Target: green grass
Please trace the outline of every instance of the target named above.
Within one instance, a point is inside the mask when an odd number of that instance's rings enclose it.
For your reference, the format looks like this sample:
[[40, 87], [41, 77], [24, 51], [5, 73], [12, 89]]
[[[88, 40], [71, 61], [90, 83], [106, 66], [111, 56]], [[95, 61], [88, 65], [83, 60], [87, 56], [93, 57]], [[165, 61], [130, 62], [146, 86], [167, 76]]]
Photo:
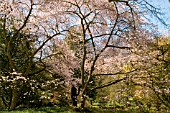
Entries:
[[8, 110], [0, 111], [0, 113], [113, 113], [113, 110], [109, 109], [111, 110], [97, 108], [93, 108], [82, 110], [81, 110], [77, 108], [78, 109], [67, 107], [61, 107], [63, 108], [57, 107], [41, 107], [43, 108], [34, 109], [36, 108], [28, 109], [20, 109], [12, 111], [6, 111]]
[[[0, 113], [144, 113], [139, 110], [132, 111], [130, 110], [115, 109], [109, 108], [110, 109], [104, 108], [91, 108], [83, 110], [81, 110], [77, 108], [77, 109], [69, 107], [60, 107], [62, 108], [58, 107], [41, 107], [43, 108], [39, 108], [35, 109], [37, 108], [23, 109], [18, 109], [13, 111], [9, 111], [5, 110], [4, 111], [0, 111]], [[156, 113], [170, 113], [168, 112], [153, 112]]]
[[65, 107], [59, 108], [61, 107], [41, 107], [43, 108], [39, 108], [35, 109], [37, 108], [33, 108], [25, 109], [27, 108], [21, 109], [19, 109], [11, 111], [6, 110], [0, 111], [0, 113], [74, 113], [74, 109], [69, 108]]

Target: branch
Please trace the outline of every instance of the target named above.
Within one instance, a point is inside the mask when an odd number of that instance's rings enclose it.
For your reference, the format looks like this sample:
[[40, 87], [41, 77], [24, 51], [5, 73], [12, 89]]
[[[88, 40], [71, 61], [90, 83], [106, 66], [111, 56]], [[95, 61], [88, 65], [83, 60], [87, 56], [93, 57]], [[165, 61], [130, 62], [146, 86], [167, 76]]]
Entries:
[[57, 33], [52, 36], [47, 36], [48, 38], [43, 42], [41, 46], [39, 46], [36, 50], [31, 56], [29, 59], [30, 59], [30, 63], [25, 73], [25, 77], [26, 76], [28, 75], [30, 70], [33, 63], [33, 59], [35, 55], [36, 54], [37, 54], [39, 50], [40, 50], [44, 47], [46, 43], [54, 37], [60, 34], [61, 33]]
[[36, 72], [29, 74], [28, 75], [28, 76], [32, 76], [41, 72], [45, 70], [46, 68], [45, 66], [44, 68]]
[[6, 50], [9, 62], [10, 65], [13, 71], [14, 68], [16, 71], [16, 67], [13, 61], [10, 51], [10, 41], [7, 37], [6, 23], [6, 15], [5, 15], [3, 23], [3, 27], [2, 25], [3, 29], [3, 35], [5, 42], [6, 46]]
[[107, 45], [107, 47], [110, 47], [122, 49], [132, 49], [132, 47], [119, 46], [111, 45]]
[[39, 73], [43, 72], [46, 68], [47, 67], [43, 67], [43, 68], [33, 73], [29, 74], [28, 75], [28, 76], [32, 76]]
[[11, 43], [16, 36], [17, 38], [18, 33], [25, 27], [28, 20], [31, 14], [33, 9], [33, 5], [31, 1], [31, 7], [27, 16], [26, 17], [26, 18], [23, 24], [16, 32], [13, 37], [14, 38], [12, 38], [8, 40], [6, 37], [6, 28], [5, 30], [6, 24], [6, 20], [5, 18], [3, 28], [4, 32], [3, 30], [4, 34], [5, 41], [7, 48], [7, 54], [10, 64], [11, 68], [17, 70], [16, 68], [17, 68], [14, 62], [13, 61], [10, 51]]
[[[23, 24], [16, 32], [13, 37], [16, 37], [21, 30], [25, 27], [31, 14], [33, 9], [33, 5], [34, 5], [31, 0], [30, 3], [31, 1], [31, 6], [27, 16], [26, 17]], [[12, 41], [11, 39], [10, 41]]]
[[117, 5], [118, 4], [114, 3], [116, 10], [117, 14], [116, 15], [116, 19], [112, 29], [109, 37], [108, 38], [107, 43], [106, 41], [106, 46], [100, 50], [100, 51], [95, 57], [93, 61], [91, 66], [89, 75], [86, 83], [83, 89], [82, 94], [84, 94], [86, 90], [87, 86], [89, 83], [92, 76], [92, 72], [93, 73], [95, 68], [95, 64], [99, 57], [104, 51], [106, 49], [109, 42], [112, 36], [118, 21], [119, 16], [119, 12], [117, 6]]
[[22, 30], [26, 25], [29, 18], [32, 12], [33, 8], [33, 4], [31, 4], [31, 7], [29, 12], [25, 19], [24, 23], [23, 24], [18, 30], [18, 32]]
[[112, 77], [112, 75], [125, 74], [129, 74], [138, 70], [136, 69], [133, 70], [128, 72], [118, 72], [114, 73], [102, 74], [96, 74], [93, 76], [101, 76], [104, 75], [102, 76], [107, 75], [109, 76], [110, 74]]
[[85, 84], [84, 79], [84, 75], [85, 69], [84, 71], [86, 57], [87, 53], [85, 43], [86, 43], [85, 40], [86, 35], [84, 34], [86, 33], [85, 28], [83, 23], [83, 19], [81, 19], [81, 24], [83, 31], [83, 56], [81, 66], [81, 76], [82, 82], [82, 86], [83, 88]]
[[[94, 88], [91, 90], [89, 91], [93, 91], [94, 90], [103, 88], [117, 83], [121, 81], [125, 80], [129, 77], [125, 77], [123, 78], [112, 82], [108, 82], [108, 83], [101, 86], [98, 86]], [[136, 69], [133, 70], [128, 72], [119, 72], [112, 74], [97, 74], [94, 76], [107, 75], [111, 75], [124, 74], [129, 74], [138, 70]]]
[[127, 77], [125, 77], [121, 79], [115, 81], [109, 82], [106, 84], [104, 84], [100, 86], [98, 86], [90, 90], [91, 91], [95, 91], [93, 90], [99, 89], [110, 86], [122, 81], [127, 79]]
[[134, 30], [136, 30], [135, 19], [134, 14], [134, 10], [133, 9], [127, 1], [126, 4], [130, 9], [133, 20], [134, 28]]

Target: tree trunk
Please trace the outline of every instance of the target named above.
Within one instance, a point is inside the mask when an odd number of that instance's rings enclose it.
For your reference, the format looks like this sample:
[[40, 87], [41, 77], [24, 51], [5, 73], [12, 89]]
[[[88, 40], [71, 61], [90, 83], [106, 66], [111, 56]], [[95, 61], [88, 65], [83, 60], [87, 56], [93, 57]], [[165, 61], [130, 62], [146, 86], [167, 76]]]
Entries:
[[12, 91], [12, 97], [10, 106], [9, 110], [14, 110], [15, 109], [17, 104], [18, 96], [17, 88], [14, 88]]
[[83, 94], [81, 97], [81, 108], [84, 108], [85, 106], [85, 98]]
[[5, 106], [3, 102], [2, 98], [0, 98], [0, 110], [5, 109]]

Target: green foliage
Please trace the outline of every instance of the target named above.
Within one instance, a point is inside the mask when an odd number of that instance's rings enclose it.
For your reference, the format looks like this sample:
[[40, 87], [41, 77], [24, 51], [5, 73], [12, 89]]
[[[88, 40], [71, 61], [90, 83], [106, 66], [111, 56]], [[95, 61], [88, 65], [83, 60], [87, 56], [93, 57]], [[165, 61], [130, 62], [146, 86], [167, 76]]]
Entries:
[[[0, 109], [7, 108], [9, 108], [11, 103], [11, 99], [14, 94], [12, 92], [15, 88], [17, 89], [17, 93], [18, 97], [16, 104], [17, 106], [22, 107], [28, 107], [26, 108], [33, 107], [39, 107], [46, 103], [46, 102], [43, 101], [42, 96], [44, 96], [41, 92], [45, 92], [49, 94], [46, 98], [49, 98], [47, 103], [51, 102], [50, 101], [50, 93], [51, 95], [54, 91], [58, 91], [56, 89], [57, 87], [60, 91], [58, 82], [60, 82], [61, 77], [57, 78], [53, 76], [50, 75], [52, 74], [47, 72], [45, 73], [44, 71], [46, 66], [45, 65], [42, 60], [37, 59], [33, 59], [31, 58], [36, 48], [35, 49], [34, 42], [34, 36], [30, 35], [27, 35], [23, 33], [19, 33], [18, 35], [14, 35], [16, 30], [12, 29], [6, 32], [7, 34], [7, 38], [8, 42], [10, 39], [10, 46], [9, 50], [14, 64], [15, 64], [17, 70], [13, 70], [13, 69], [10, 64], [8, 55], [7, 50], [7, 42], [6, 44], [5, 39], [3, 36], [4, 30], [3, 32], [0, 28], [0, 103], [2, 107]], [[29, 68], [30, 63], [32, 63], [31, 67], [29, 71], [28, 75], [24, 75], [27, 70], [28, 66]], [[17, 74], [12, 74], [13, 72]], [[43, 70], [41, 71], [38, 70]]]
[[155, 51], [159, 51], [159, 54], [154, 58], [157, 59], [158, 62], [155, 66], [154, 64], [154, 69], [150, 70], [148, 70], [148, 73], [154, 73], [154, 76], [151, 77], [152, 80], [152, 82], [153, 80], [151, 89], [153, 89], [155, 93], [158, 97], [159, 100], [166, 106], [170, 109], [170, 103], [169, 105], [170, 99], [170, 93], [169, 89], [170, 85], [169, 82], [170, 84], [170, 73], [169, 75], [170, 69], [170, 43], [169, 38], [162, 38], [158, 39], [158, 40], [157, 44], [154, 45], [154, 49]]

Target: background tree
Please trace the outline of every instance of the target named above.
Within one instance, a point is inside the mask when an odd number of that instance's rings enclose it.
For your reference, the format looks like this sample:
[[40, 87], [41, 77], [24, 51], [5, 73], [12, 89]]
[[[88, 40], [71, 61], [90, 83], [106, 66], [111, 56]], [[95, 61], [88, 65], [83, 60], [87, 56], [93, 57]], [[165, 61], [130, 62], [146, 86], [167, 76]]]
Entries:
[[[38, 7], [44, 3], [39, 3], [35, 1], [30, 0], [26, 1], [10, 1], [6, 0], [1, 2], [0, 6], [1, 6], [0, 22], [1, 32], [1, 47], [2, 45], [1, 52], [1, 62], [6, 65], [1, 65], [1, 86], [2, 90], [1, 94], [2, 100], [5, 106], [6, 106], [11, 110], [15, 109], [20, 103], [24, 103], [24, 98], [28, 98], [36, 93], [37, 93], [39, 82], [42, 83], [41, 79], [38, 78], [43, 76], [37, 75], [46, 70], [46, 66], [43, 60], [45, 53], [47, 49], [42, 49], [45, 47], [47, 48], [48, 45], [46, 45], [51, 39], [60, 34], [57, 30], [53, 30], [53, 34], [50, 30], [50, 26], [49, 22], [47, 27], [47, 21], [45, 21], [47, 18], [42, 19], [42, 15], [36, 15], [35, 11], [41, 11]], [[33, 101], [37, 97], [33, 98]], [[48, 29], [45, 29], [45, 25], [46, 27]], [[41, 19], [41, 21], [38, 20]]]

